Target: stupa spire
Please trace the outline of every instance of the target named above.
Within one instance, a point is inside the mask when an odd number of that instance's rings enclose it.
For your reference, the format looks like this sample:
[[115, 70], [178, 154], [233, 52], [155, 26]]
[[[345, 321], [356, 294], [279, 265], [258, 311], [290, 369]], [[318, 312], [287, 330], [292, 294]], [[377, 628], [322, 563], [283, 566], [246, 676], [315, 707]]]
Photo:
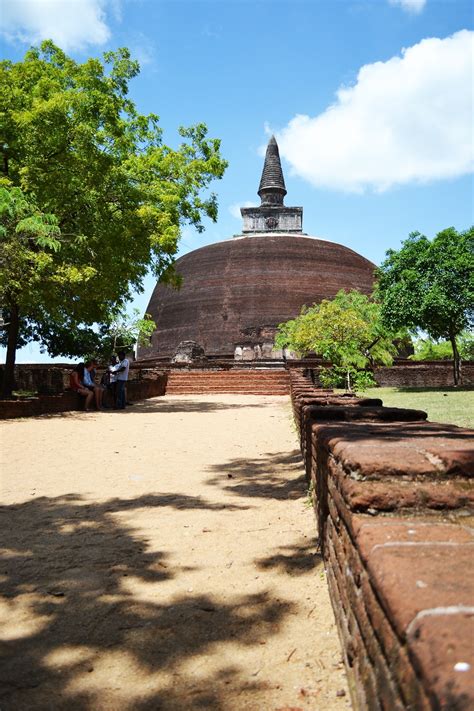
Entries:
[[241, 212], [243, 219], [243, 227], [242, 231], [244, 235], [271, 234], [302, 234], [302, 227], [303, 207], [285, 207], [283, 201], [287, 192], [280, 160], [278, 145], [273, 134], [268, 143], [258, 193], [261, 199], [261, 205], [257, 207], [242, 207]]
[[277, 142], [272, 134], [267, 146], [265, 160], [259, 187], [258, 194], [261, 199], [261, 205], [283, 205], [284, 196], [287, 192], [283, 175]]

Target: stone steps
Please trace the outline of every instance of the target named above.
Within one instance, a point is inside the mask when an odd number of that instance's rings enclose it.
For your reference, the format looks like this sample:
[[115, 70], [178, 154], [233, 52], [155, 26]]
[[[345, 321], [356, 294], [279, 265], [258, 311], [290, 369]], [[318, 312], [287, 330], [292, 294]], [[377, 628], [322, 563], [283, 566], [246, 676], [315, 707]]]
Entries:
[[232, 389], [228, 388], [229, 389], [218, 390], [211, 388], [206, 389], [195, 389], [194, 390], [188, 389], [167, 391], [166, 395], [189, 395], [224, 394], [254, 395], [271, 396], [280, 396], [285, 397], [289, 394], [285, 391], [276, 391], [273, 389], [262, 389], [258, 390], [254, 389], [250, 390], [244, 390], [236, 388]]
[[287, 372], [282, 370], [243, 370], [201, 371], [171, 371], [168, 376], [167, 394], [214, 394], [212, 393], [271, 395], [289, 395], [289, 377]]

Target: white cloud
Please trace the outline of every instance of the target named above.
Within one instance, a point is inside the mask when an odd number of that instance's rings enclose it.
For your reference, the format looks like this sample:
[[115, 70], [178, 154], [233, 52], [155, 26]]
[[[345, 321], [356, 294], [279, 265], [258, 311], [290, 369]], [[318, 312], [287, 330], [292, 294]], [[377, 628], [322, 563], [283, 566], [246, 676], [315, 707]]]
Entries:
[[389, 4], [399, 6], [404, 10], [410, 13], [417, 14], [421, 13], [426, 3], [426, 0], [389, 0]]
[[241, 217], [240, 208], [243, 207], [253, 207], [257, 204], [256, 203], [251, 201], [246, 201], [242, 203], [235, 203], [229, 206], [229, 211], [232, 216], [237, 219], [242, 219]]
[[464, 29], [445, 39], [430, 38], [402, 51], [402, 56], [363, 66], [359, 71], [356, 84], [351, 87], [341, 87], [337, 93], [337, 101], [318, 116], [296, 115], [277, 136], [281, 154], [289, 161], [295, 174], [317, 186], [360, 192], [368, 188], [381, 191], [397, 185], [457, 177], [472, 171], [474, 166], [473, 147], [472, 58], [474, 33]]
[[132, 58], [137, 60], [142, 68], [146, 66], [149, 67], [156, 64], [156, 48], [154, 43], [143, 32], [129, 32], [129, 37], [127, 45], [130, 50]]
[[51, 39], [64, 50], [79, 50], [91, 45], [102, 45], [110, 38], [111, 33], [107, 23], [106, 10], [109, 6], [116, 20], [120, 15], [120, 3], [116, 0], [2, 0], [1, 34], [10, 42], [32, 43], [36, 44], [45, 39]]

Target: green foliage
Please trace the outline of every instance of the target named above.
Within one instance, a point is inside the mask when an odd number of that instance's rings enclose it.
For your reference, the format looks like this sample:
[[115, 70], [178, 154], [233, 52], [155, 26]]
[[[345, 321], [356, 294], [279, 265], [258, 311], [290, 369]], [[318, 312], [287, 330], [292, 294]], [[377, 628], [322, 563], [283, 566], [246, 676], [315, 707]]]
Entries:
[[458, 339], [461, 358], [468, 361], [474, 361], [474, 331], [465, 331], [460, 334]]
[[[174, 150], [163, 143], [157, 115], [141, 115], [128, 96], [128, 84], [140, 70], [126, 48], [104, 54], [103, 60], [93, 58], [78, 64], [49, 41], [27, 52], [22, 62], [0, 62], [0, 93], [2, 97], [0, 158], [7, 183], [5, 189], [21, 189], [24, 199], [34, 205], [29, 217], [22, 216], [21, 239], [35, 238], [34, 259], [27, 279], [39, 285], [46, 273], [54, 287], [49, 297], [44, 288], [34, 299], [35, 291], [18, 278], [18, 268], [10, 268], [2, 295], [2, 307], [9, 309], [13, 298], [17, 298], [23, 336], [41, 341], [52, 353], [75, 354], [79, 341], [93, 340], [94, 324], [110, 325], [110, 314], [122, 310], [134, 290], [140, 291], [147, 272], [173, 280], [172, 266], [183, 223], [190, 223], [201, 232], [203, 218], [217, 219], [217, 196], [204, 194], [213, 178], [221, 178], [227, 165], [219, 153], [220, 141], [208, 138], [204, 124], [178, 129], [183, 142]], [[9, 248], [2, 242], [1, 264], [6, 264], [20, 234], [9, 232]], [[25, 263], [26, 255], [20, 255], [19, 260]]]
[[144, 318], [141, 318], [140, 313], [138, 309], [134, 309], [131, 316], [123, 313], [116, 315], [109, 326], [107, 336], [103, 345], [102, 350], [109, 352], [116, 352], [122, 348], [129, 350], [133, 348], [137, 343], [140, 346], [148, 345], [151, 336], [156, 328], [156, 325], [149, 314], [145, 314]]
[[376, 364], [391, 364], [396, 351], [393, 341], [396, 335], [383, 326], [380, 315], [380, 305], [356, 290], [348, 292], [341, 290], [332, 301], [325, 300], [308, 308], [304, 306], [299, 317], [279, 325], [276, 340], [277, 346], [291, 349], [303, 356], [313, 352], [332, 362], [332, 368], [323, 372], [322, 377], [325, 382], [332, 385], [338, 384], [342, 376], [349, 388], [356, 382], [363, 383], [370, 379], [370, 375], [364, 376], [356, 374]]
[[[415, 340], [414, 345], [415, 353], [410, 358], [414, 360], [449, 360], [453, 358], [452, 346], [449, 341], [443, 340], [438, 342], [428, 337], [426, 338], [419, 338]], [[474, 336], [472, 332], [467, 331], [463, 331], [457, 339], [460, 357], [464, 360], [474, 360]]]
[[63, 280], [59, 284], [56, 272], [59, 262], [59, 255], [62, 245], [62, 237], [57, 218], [53, 215], [41, 212], [33, 197], [27, 197], [20, 188], [11, 186], [5, 179], [0, 179], [0, 303], [7, 307], [7, 321], [8, 319], [8, 306], [20, 302], [29, 309], [34, 310], [38, 303], [47, 299], [56, 300], [60, 297]]
[[445, 339], [451, 342], [455, 364], [455, 382], [459, 382], [459, 361], [456, 340], [460, 333], [474, 323], [474, 228], [459, 233], [452, 227], [437, 234], [432, 241], [417, 232], [412, 233], [399, 251], [389, 250], [383, 263], [379, 269], [377, 295], [382, 304], [382, 315], [385, 323], [392, 328], [406, 327], [412, 330], [423, 329], [433, 340]]
[[354, 391], [360, 392], [375, 386], [376, 382], [371, 371], [363, 370], [358, 370], [353, 367], [332, 366], [331, 368], [321, 368], [319, 372], [319, 379], [324, 387], [343, 388], [347, 389], [348, 383]]

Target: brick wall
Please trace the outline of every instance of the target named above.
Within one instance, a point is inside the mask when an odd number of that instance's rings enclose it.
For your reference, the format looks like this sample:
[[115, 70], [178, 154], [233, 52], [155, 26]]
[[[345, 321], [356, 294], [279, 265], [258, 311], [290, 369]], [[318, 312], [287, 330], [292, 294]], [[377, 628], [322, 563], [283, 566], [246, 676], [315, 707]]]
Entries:
[[[395, 387], [448, 387], [453, 386], [453, 366], [451, 361], [415, 361], [408, 360], [398, 362], [390, 367], [376, 367], [374, 374], [378, 386]], [[474, 363], [465, 361], [462, 365], [462, 379], [463, 385], [474, 385]]]
[[[407, 359], [397, 359], [391, 367], [376, 367], [374, 373], [377, 384], [382, 387], [453, 387], [453, 366], [451, 361], [414, 361]], [[310, 359], [290, 361], [286, 362], [290, 370], [302, 370], [312, 375], [314, 381], [318, 384], [318, 372], [321, 367], [330, 367], [330, 362], [314, 358]], [[463, 385], [474, 386], [474, 362], [466, 362], [462, 363], [462, 375]]]
[[355, 709], [391, 711], [395, 709], [468, 711], [474, 707], [474, 539], [473, 522], [474, 432], [453, 426], [428, 423], [423, 411], [383, 407], [381, 400], [341, 396], [314, 388], [301, 371], [291, 370], [292, 402], [307, 474], [318, 521], [320, 542], [326, 565], [329, 587], [341, 641]]

